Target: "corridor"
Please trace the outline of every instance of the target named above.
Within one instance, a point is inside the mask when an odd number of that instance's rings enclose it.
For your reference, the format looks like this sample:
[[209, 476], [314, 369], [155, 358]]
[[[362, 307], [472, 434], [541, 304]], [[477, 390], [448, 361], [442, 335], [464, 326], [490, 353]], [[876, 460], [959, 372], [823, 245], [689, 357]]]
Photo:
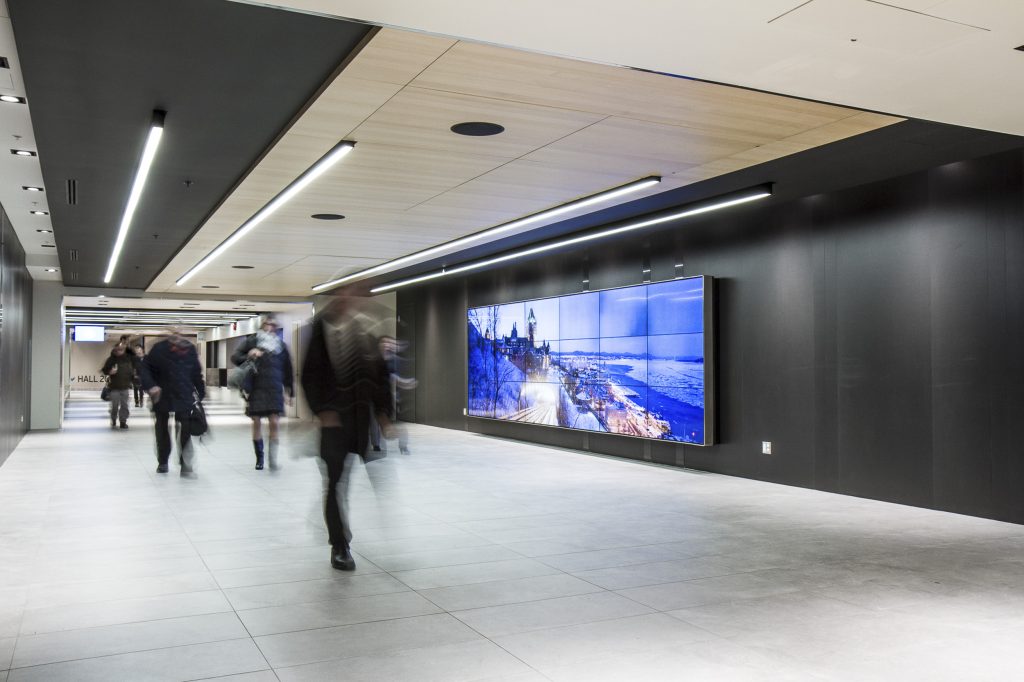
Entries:
[[394, 443], [386, 458], [358, 469], [352, 492], [357, 570], [347, 574], [331, 569], [321, 515], [314, 427], [290, 421], [284, 429], [282, 471], [254, 471], [247, 423], [234, 396], [215, 392], [210, 402], [212, 434], [197, 447], [197, 476], [156, 475], [150, 416], [136, 409], [125, 432], [109, 430], [104, 404], [89, 395], [69, 401], [64, 431], [28, 434], [0, 474], [0, 681], [65, 680], [502, 680], [509, 682], [623, 680], [945, 680], [1021, 678], [1019, 643], [1024, 640], [1024, 529], [1014, 525], [690, 471], [658, 467], [413, 425], [410, 456], [400, 456]]

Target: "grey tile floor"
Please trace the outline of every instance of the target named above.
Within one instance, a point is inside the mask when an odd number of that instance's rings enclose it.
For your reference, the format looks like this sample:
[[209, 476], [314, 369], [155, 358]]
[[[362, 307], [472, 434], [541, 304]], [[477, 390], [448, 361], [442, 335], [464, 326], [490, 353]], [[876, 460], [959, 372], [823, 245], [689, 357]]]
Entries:
[[656, 467], [425, 427], [411, 426], [412, 456], [396, 454], [356, 469], [352, 499], [358, 569], [349, 574], [329, 566], [312, 426], [292, 421], [284, 430], [282, 471], [254, 471], [246, 422], [231, 394], [211, 400], [213, 433], [198, 449], [198, 476], [156, 475], [150, 417], [138, 409], [127, 432], [109, 430], [102, 402], [72, 400], [63, 432], [29, 434], [0, 470], [0, 682], [34, 680], [485, 680], [497, 681], [710, 680], [1024, 680], [1024, 527], [708, 474]]

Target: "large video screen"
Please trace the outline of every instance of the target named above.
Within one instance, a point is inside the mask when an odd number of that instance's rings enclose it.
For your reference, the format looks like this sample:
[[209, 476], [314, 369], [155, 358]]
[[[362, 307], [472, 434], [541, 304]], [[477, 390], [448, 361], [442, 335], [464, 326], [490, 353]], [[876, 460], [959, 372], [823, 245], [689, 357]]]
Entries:
[[708, 398], [712, 395], [704, 367], [711, 355], [709, 278], [694, 277], [629, 287], [468, 309], [468, 414], [473, 416], [705, 445], [713, 443]]

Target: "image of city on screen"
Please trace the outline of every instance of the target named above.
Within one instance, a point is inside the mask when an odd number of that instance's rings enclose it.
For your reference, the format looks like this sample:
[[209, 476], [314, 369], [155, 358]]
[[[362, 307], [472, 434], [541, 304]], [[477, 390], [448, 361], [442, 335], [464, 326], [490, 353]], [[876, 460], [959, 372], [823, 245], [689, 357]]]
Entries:
[[468, 309], [468, 414], [474, 416], [698, 444], [709, 444], [706, 423], [705, 343], [706, 277], [693, 277], [658, 283]]

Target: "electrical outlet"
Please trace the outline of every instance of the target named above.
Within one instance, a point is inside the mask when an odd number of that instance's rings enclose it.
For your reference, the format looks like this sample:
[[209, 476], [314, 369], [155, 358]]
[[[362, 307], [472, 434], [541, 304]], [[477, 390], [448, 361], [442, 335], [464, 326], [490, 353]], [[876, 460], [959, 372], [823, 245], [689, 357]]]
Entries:
[[772, 445], [770, 441], [762, 441], [762, 454], [772, 455]]

